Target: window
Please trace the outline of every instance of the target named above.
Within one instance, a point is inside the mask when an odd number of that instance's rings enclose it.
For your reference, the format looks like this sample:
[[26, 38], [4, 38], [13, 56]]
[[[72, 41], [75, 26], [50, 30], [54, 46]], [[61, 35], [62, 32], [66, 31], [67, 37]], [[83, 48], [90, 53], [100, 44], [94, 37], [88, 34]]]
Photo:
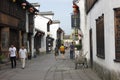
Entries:
[[119, 61], [120, 63], [120, 8], [116, 8], [115, 10], [114, 8], [114, 13], [115, 15], [114, 14], [115, 22], [115, 61]]
[[105, 59], [105, 55], [104, 42], [104, 14], [101, 15], [103, 16], [101, 16], [97, 19], [96, 20], [96, 39], [97, 41], [96, 40], [97, 44], [97, 56], [101, 58]]

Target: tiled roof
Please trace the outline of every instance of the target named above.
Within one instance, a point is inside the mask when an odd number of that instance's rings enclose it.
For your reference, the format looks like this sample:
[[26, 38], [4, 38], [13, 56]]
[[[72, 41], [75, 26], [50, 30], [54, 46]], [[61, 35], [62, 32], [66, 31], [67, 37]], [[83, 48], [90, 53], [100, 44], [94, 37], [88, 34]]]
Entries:
[[55, 14], [51, 11], [46, 11], [48, 12], [39, 12], [40, 15], [53, 15]]
[[54, 24], [59, 23], [61, 22], [58, 20], [52, 20], [53, 25]]

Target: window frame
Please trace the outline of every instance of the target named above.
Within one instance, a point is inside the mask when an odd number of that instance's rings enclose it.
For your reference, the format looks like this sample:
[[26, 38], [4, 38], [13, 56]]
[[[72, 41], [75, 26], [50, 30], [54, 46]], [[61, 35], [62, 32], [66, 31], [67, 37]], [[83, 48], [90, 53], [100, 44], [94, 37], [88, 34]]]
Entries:
[[114, 10], [114, 23], [115, 37], [115, 57], [114, 61], [116, 62], [120, 62], [120, 26], [119, 28], [120, 24], [120, 8], [116, 8], [112, 9]]
[[105, 44], [104, 37], [104, 14], [101, 14], [103, 15], [97, 18], [99, 19], [96, 19], [96, 47], [97, 51], [96, 49], [97, 53], [97, 57], [104, 59], [105, 59], [105, 46], [104, 42]]

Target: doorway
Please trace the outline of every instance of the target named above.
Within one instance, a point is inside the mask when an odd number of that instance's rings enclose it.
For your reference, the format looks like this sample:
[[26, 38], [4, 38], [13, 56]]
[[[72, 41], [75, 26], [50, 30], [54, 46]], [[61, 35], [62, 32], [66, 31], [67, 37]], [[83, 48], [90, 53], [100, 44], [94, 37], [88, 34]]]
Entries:
[[90, 67], [93, 68], [93, 51], [92, 38], [92, 30], [91, 28], [89, 32], [90, 40]]

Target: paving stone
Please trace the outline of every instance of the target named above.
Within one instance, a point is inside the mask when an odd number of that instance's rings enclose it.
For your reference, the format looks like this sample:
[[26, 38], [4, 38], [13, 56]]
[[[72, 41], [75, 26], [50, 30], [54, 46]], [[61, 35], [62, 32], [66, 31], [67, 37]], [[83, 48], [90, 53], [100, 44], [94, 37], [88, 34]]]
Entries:
[[27, 60], [25, 69], [21, 69], [21, 67], [20, 62], [16, 69], [12, 69], [9, 67], [5, 69], [1, 70], [0, 71], [0, 80], [100, 80], [96, 74], [89, 68], [88, 69], [84, 68], [74, 69], [75, 67], [74, 60], [69, 59], [69, 52], [68, 54], [66, 53], [66, 58], [64, 61], [61, 57], [61, 55], [59, 55], [59, 59], [56, 61], [54, 57], [54, 54], [48, 54], [41, 56], [36, 57], [38, 58], [34, 58], [31, 60]]

